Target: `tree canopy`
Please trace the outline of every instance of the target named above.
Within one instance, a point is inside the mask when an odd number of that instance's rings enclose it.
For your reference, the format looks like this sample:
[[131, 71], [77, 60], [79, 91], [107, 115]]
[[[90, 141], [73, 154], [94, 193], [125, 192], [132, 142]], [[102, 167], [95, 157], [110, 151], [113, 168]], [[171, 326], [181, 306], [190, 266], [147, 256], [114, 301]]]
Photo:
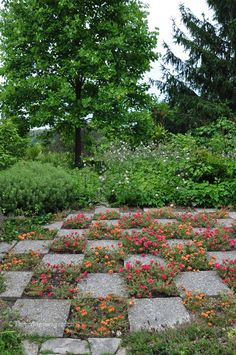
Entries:
[[151, 63], [159, 57], [155, 50], [157, 42], [157, 31], [150, 32], [148, 28], [146, 9], [139, 0], [132, 0], [4, 0], [0, 26], [2, 39], [1, 50], [1, 74], [4, 79], [1, 92], [2, 110], [5, 116], [13, 118], [24, 131], [30, 127], [49, 125], [61, 129], [65, 127], [75, 131], [76, 162], [77, 166], [80, 160], [81, 148], [80, 131], [88, 120], [88, 115], [100, 126], [122, 123], [122, 116], [127, 120], [127, 112], [140, 111], [150, 105], [150, 97], [147, 93], [147, 84], [141, 83], [144, 73], [150, 69]]
[[163, 81], [156, 83], [163, 93], [165, 93], [170, 106], [177, 109], [177, 114], [179, 118], [178, 122], [173, 122], [173, 130], [185, 131], [190, 128], [202, 125], [216, 120], [220, 117], [232, 118], [235, 114], [236, 106], [236, 4], [234, 0], [221, 1], [219, 0], [207, 0], [208, 4], [214, 12], [212, 22], [204, 16], [200, 19], [195, 16], [190, 10], [180, 4], [181, 19], [187, 31], [183, 31], [173, 20], [173, 39], [175, 44], [182, 46], [183, 50], [188, 53], [188, 60], [183, 60], [176, 56], [167, 44], [164, 45], [166, 52], [163, 63]]

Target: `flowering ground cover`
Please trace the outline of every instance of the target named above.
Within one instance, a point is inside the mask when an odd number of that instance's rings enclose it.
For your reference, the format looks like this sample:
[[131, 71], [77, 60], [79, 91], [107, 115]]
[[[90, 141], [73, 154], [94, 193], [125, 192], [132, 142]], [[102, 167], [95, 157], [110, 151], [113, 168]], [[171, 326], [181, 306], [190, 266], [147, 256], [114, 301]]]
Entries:
[[86, 252], [82, 267], [85, 271], [94, 273], [97, 272], [107, 272], [111, 274], [111, 273], [119, 271], [119, 269], [123, 266], [123, 262], [125, 253], [124, 252], [121, 248], [117, 250], [112, 248], [106, 247], [98, 246], [96, 247], [91, 249]]
[[128, 332], [127, 310], [128, 306], [126, 300], [109, 295], [107, 297], [94, 300], [90, 299], [74, 300], [72, 304], [71, 314], [70, 314], [65, 331], [66, 336], [81, 337], [109, 337], [120, 336]]
[[56, 231], [54, 230], [46, 230], [42, 228], [38, 228], [37, 230], [26, 233], [21, 234], [16, 237], [20, 240], [50, 240], [54, 238], [56, 234]]
[[146, 297], [150, 298], [160, 296], [175, 296], [180, 295], [174, 281], [177, 274], [182, 270], [182, 266], [178, 266], [173, 263], [169, 263], [167, 266], [163, 266], [157, 263], [151, 261], [150, 265], [142, 264], [138, 263], [134, 266], [128, 263], [120, 271], [124, 276], [126, 281], [129, 293], [130, 296], [139, 298]]
[[[170, 207], [160, 209], [131, 212], [124, 215], [107, 210], [103, 213], [90, 211], [89, 217], [81, 212], [75, 223], [53, 223], [46, 228], [58, 228], [50, 232], [42, 230], [52, 240], [42, 247], [41, 234], [34, 230], [16, 234], [16, 241], [12, 243], [0, 243], [0, 278], [3, 272], [6, 283], [5, 297], [14, 303], [14, 309], [23, 317], [19, 324], [25, 327], [32, 323], [32, 327], [40, 326], [46, 336], [51, 332], [62, 342], [65, 336], [66, 341], [93, 338], [96, 346], [100, 339], [99, 346], [112, 338], [120, 341], [120, 337], [127, 339], [137, 332], [135, 340], [129, 340], [131, 354], [142, 354], [142, 346], [146, 355], [152, 348], [155, 355], [157, 349], [161, 353], [161, 338], [165, 350], [173, 339], [165, 338], [170, 332], [175, 337], [174, 331], [163, 330], [170, 327], [178, 327], [178, 332], [189, 339], [198, 332], [204, 339], [205, 333], [211, 341], [218, 339], [216, 333], [222, 332], [222, 327], [231, 328], [236, 317], [235, 302], [236, 278], [236, 260], [234, 219], [230, 216], [227, 221], [232, 221], [232, 227], [225, 227], [215, 223], [217, 218], [227, 216], [224, 211], [182, 214], [188, 218], [176, 222], [177, 213]], [[194, 344], [200, 348], [199, 353], [207, 353], [202, 344], [194, 339]], [[9, 287], [21, 288], [16, 296], [12, 296]], [[83, 232], [66, 231], [69, 225], [69, 229], [86, 228]], [[139, 342], [148, 334], [147, 343], [149, 348]], [[117, 224], [105, 221], [110, 218], [118, 218]], [[31, 243], [35, 243], [34, 247], [38, 252], [30, 251]], [[223, 334], [220, 339], [226, 343], [228, 338]], [[27, 325], [23, 320], [27, 311]], [[67, 353], [73, 353], [68, 344]], [[163, 336], [158, 338], [160, 328]], [[150, 336], [155, 343], [149, 343]], [[60, 324], [58, 329], [52, 324]], [[120, 353], [112, 350], [111, 354]], [[109, 347], [102, 352], [106, 353]], [[199, 230], [194, 230], [197, 225]]]
[[33, 276], [25, 291], [25, 296], [36, 297], [59, 298], [63, 299], [66, 298], [73, 298], [79, 291], [78, 283], [87, 276], [86, 272], [82, 273], [80, 266], [76, 265], [66, 265], [62, 264], [58, 265], [52, 265], [48, 264], [48, 265], [39, 266], [39, 267], [35, 269]]
[[50, 250], [54, 252], [61, 253], [83, 253], [85, 248], [87, 244], [87, 240], [79, 235], [79, 234], [75, 232], [70, 235], [65, 236], [55, 239], [51, 246]]
[[112, 239], [117, 240], [121, 238], [122, 233], [122, 229], [117, 225], [108, 225], [107, 223], [103, 222], [97, 222], [93, 224], [92, 224], [88, 231], [86, 232], [85, 236], [89, 239], [95, 239], [93, 240], [102, 239]]
[[74, 216], [70, 217], [66, 219], [63, 223], [62, 228], [69, 229], [81, 229], [88, 228], [91, 222], [91, 218], [87, 217], [82, 213], [81, 213]]
[[32, 270], [35, 266], [39, 264], [41, 260], [41, 255], [33, 251], [30, 251], [30, 252], [22, 254], [7, 254], [4, 258], [0, 264], [0, 271], [21, 271]]

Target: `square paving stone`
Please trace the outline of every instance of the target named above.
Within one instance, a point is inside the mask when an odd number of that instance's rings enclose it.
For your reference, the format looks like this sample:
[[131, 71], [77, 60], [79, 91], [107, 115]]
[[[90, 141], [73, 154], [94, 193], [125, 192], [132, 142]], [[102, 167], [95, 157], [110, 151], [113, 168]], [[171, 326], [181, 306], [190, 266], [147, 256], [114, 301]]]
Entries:
[[159, 218], [161, 219], [154, 219], [154, 222], [158, 224], [168, 224], [177, 222], [177, 220], [175, 219]]
[[3, 257], [4, 259], [5, 254], [1, 253], [0, 254], [0, 261], [2, 261]]
[[101, 246], [107, 248], [105, 247], [113, 249], [118, 249], [119, 247], [120, 242], [115, 240], [88, 240], [88, 242], [86, 246], [86, 250], [90, 250], [97, 247], [97, 246]]
[[82, 236], [89, 230], [87, 229], [60, 229], [57, 233], [57, 237], [66, 236], [72, 236], [74, 235], [78, 236]]
[[31, 342], [27, 340], [25, 340], [22, 342], [23, 350], [24, 355], [38, 355], [39, 346], [40, 345], [34, 342]]
[[121, 343], [121, 339], [117, 338], [88, 338], [88, 341], [90, 345], [91, 349], [91, 355], [114, 354], [116, 354], [116, 353]]
[[91, 298], [105, 297], [109, 294], [113, 294], [117, 296], [124, 297], [128, 296], [123, 278], [117, 273], [112, 274], [104, 273], [98, 273], [94, 274], [88, 274], [88, 276], [78, 284], [78, 288], [84, 293], [89, 293]]
[[168, 239], [167, 241], [170, 246], [176, 245], [179, 244], [185, 244], [189, 243], [190, 240], [176, 239]]
[[222, 281], [218, 275], [216, 271], [200, 271], [198, 272], [182, 272], [176, 279], [176, 284], [180, 290], [184, 288], [188, 291], [199, 292], [204, 293], [210, 296], [216, 296], [223, 292], [229, 292], [230, 290]]
[[128, 229], [124, 229], [123, 232], [126, 233], [130, 234], [131, 235], [134, 233], [141, 233], [142, 232], [142, 228], [132, 228]]
[[9, 252], [16, 243], [15, 241], [11, 243], [1, 242], [0, 243], [0, 253], [5, 253]]
[[18, 312], [20, 319], [16, 321], [16, 324], [24, 333], [33, 335], [46, 336], [62, 337], [70, 309], [70, 301], [64, 300], [28, 299], [18, 299], [15, 303], [12, 310]]
[[223, 260], [236, 260], [236, 250], [232, 250], [234, 251], [218, 252], [208, 252], [207, 254], [209, 258], [213, 257], [213, 255], [216, 259], [215, 258], [215, 263], [223, 264]]
[[3, 272], [4, 278], [5, 280], [6, 290], [2, 293], [0, 295], [1, 298], [10, 299], [20, 298], [29, 282], [32, 277], [33, 273], [31, 272], [10, 271], [8, 272]]
[[46, 229], [53, 230], [57, 230], [61, 229], [63, 222], [64, 221], [60, 221], [56, 222], [44, 225], [45, 230]]
[[45, 264], [58, 265], [63, 264], [67, 265], [72, 264], [82, 264], [84, 258], [84, 254], [60, 254], [54, 253], [56, 254], [47, 254], [43, 257], [42, 262]]
[[217, 220], [218, 224], [224, 226], [228, 227], [232, 227], [232, 222], [234, 221], [230, 218], [226, 219], [219, 219]]
[[20, 254], [29, 252], [31, 250], [36, 252], [40, 254], [45, 254], [49, 252], [50, 245], [52, 244], [52, 241], [31, 240], [30, 240], [25, 240], [17, 243], [11, 251], [16, 254]]
[[181, 298], [177, 297], [169, 297], [167, 298], [145, 299], [136, 299], [133, 306], [129, 308], [128, 315], [130, 326], [130, 331], [147, 330], [160, 330], [165, 328], [170, 327], [190, 321], [190, 316], [183, 304]]
[[62, 354], [64, 355], [68, 353], [77, 355], [78, 354], [88, 354], [89, 352], [89, 345], [87, 341], [78, 339], [77, 339], [55, 338], [57, 339], [52, 339], [48, 340], [42, 344], [40, 351], [43, 352], [43, 351], [48, 353], [50, 352], [58, 354]]
[[100, 206], [96, 208], [95, 209], [95, 214], [99, 213], [114, 212], [120, 212], [120, 209], [118, 208], [112, 208], [104, 206]]
[[[152, 260], [153, 261], [160, 264], [161, 265], [165, 266], [166, 265], [166, 261], [161, 257], [156, 255], [157, 256], [151, 255], [145, 255], [143, 258], [142, 256], [137, 254], [138, 255], [133, 255], [128, 257], [128, 258], [124, 260], [124, 265], [126, 265], [128, 263], [134, 266], [142, 265], [146, 264], [150, 264]], [[138, 261], [139, 261], [139, 263], [135, 262]]]
[[229, 217], [233, 219], [236, 219], [236, 212], [234, 211], [230, 212], [229, 213]]

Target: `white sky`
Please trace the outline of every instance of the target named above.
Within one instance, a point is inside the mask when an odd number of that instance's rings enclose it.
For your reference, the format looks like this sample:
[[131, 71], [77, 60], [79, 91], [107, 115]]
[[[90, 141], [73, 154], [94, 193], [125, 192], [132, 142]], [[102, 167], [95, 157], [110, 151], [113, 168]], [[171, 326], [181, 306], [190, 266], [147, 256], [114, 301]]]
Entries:
[[[182, 58], [184, 57], [181, 46], [173, 46], [172, 41], [172, 23], [171, 19], [174, 18], [177, 22], [177, 24], [180, 24], [180, 12], [178, 8], [180, 3], [182, 3], [192, 11], [197, 17], [201, 17], [202, 13], [205, 13], [206, 17], [210, 17], [211, 12], [209, 10], [206, 0], [162, 0], [160, 1], [156, 0], [143, 0], [143, 2], [149, 5], [149, 26], [152, 31], [155, 27], [159, 27], [158, 53], [164, 54], [164, 50], [162, 46], [163, 42], [167, 42], [176, 54]], [[146, 76], [154, 79], [161, 79], [160, 64], [157, 62], [153, 64], [153, 70]], [[154, 88], [151, 92], [158, 94]]]

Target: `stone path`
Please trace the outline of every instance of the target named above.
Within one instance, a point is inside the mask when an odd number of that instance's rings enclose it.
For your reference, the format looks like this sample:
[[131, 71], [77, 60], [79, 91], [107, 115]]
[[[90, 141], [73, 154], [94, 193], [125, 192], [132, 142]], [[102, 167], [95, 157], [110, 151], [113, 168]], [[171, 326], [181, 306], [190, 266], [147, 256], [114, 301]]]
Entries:
[[[30, 298], [23, 295], [33, 275], [33, 270], [25, 271], [5, 271], [6, 289], [0, 296], [0, 298], [14, 303], [13, 310], [18, 312], [17, 326], [25, 333], [31, 335], [50, 336], [54, 338], [43, 342], [40, 346], [35, 343], [24, 341], [25, 355], [36, 355], [44, 353], [51, 354], [84, 354], [99, 355], [106, 353], [120, 355], [126, 354], [126, 350], [121, 347], [121, 340], [119, 336], [111, 338], [102, 338], [72, 339], [65, 336], [65, 330], [71, 309], [71, 300], [64, 299]], [[128, 322], [130, 331], [162, 329], [191, 321], [191, 315], [182, 303], [182, 290], [179, 297], [166, 297], [135, 299], [132, 307], [128, 308]], [[50, 249], [53, 241], [24, 240], [9, 244], [4, 242], [0, 243], [0, 263], [8, 253], [21, 254], [32, 250], [42, 255], [42, 263], [56, 265], [63, 263], [67, 266], [71, 263], [75, 265], [82, 263], [87, 252], [98, 245], [115, 249], [119, 248], [119, 242], [115, 240], [89, 240], [84, 252], [79, 254], [66, 254], [53, 253]], [[89, 273], [87, 277], [79, 283], [79, 287], [84, 297], [95, 298], [106, 297], [109, 293], [129, 300], [127, 287], [122, 275], [116, 272], [111, 274], [107, 273]], [[216, 296], [229, 289], [222, 281], [216, 271], [207, 270], [198, 272], [182, 272], [176, 279], [176, 283], [179, 290], [184, 289], [203, 292], [211, 296]], [[133, 254], [126, 257], [124, 265], [128, 263], [134, 265], [139, 260], [141, 264], [149, 264], [153, 260], [164, 266], [168, 261], [159, 255], [140, 255]], [[75, 232], [82, 236], [85, 230], [62, 229], [62, 222], [56, 222], [44, 227], [50, 229], [57, 229], [57, 235], [55, 239]], [[207, 257], [216, 256], [216, 262], [221, 263], [225, 259], [236, 260], [236, 249], [231, 251], [209, 252]], [[220, 224], [230, 226], [236, 216], [235, 212], [230, 212], [229, 218], [220, 220]], [[108, 208], [100, 207], [86, 216], [93, 218], [94, 214], [106, 212]], [[171, 239], [169, 245], [186, 243], [186, 240], [175, 240]], [[160, 224], [176, 221], [176, 219], [157, 219]], [[124, 228], [124, 231], [141, 231], [141, 228]], [[105, 221], [109, 225], [116, 225], [119, 220]], [[128, 211], [120, 216], [129, 215]], [[92, 220], [91, 227], [97, 221]], [[151, 209], [144, 209], [144, 211], [151, 211]], [[72, 213], [69, 217], [77, 215]], [[120, 209], [108, 209], [115, 211]]]

